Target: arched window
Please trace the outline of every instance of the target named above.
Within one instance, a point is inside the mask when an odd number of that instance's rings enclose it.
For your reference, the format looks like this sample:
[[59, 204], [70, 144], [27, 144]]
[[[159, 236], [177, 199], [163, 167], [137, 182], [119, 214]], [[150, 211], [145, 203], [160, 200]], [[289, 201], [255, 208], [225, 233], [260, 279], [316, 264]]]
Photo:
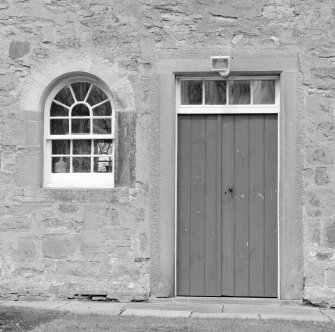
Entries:
[[54, 87], [48, 96], [45, 104], [44, 113], [45, 133], [44, 148], [44, 186], [49, 187], [114, 187], [114, 158], [115, 132], [114, 128], [115, 118], [115, 109], [112, 97], [105, 86], [97, 80], [78, 76], [63, 81]]

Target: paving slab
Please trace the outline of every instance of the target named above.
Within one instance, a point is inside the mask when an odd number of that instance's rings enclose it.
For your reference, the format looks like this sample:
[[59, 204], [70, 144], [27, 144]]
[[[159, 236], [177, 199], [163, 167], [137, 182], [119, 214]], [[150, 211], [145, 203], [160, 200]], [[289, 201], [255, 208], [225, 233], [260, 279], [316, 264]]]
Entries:
[[191, 317], [198, 318], [215, 318], [222, 319], [222, 318], [229, 319], [259, 319], [259, 315], [256, 313], [224, 313], [226, 312], [220, 313], [205, 313], [193, 312], [191, 316]]
[[229, 304], [225, 304], [223, 312], [228, 313], [239, 313], [237, 312], [246, 313], [271, 314], [278, 314], [283, 315], [281, 314], [294, 315], [314, 315], [312, 314], [320, 315], [320, 312], [318, 308], [299, 306], [282, 306], [279, 304], [270, 304], [265, 306], [263, 305], [247, 305]]
[[68, 311], [79, 314], [90, 314], [113, 315], [118, 315], [124, 308], [127, 304], [128, 303], [117, 303], [109, 302], [105, 303], [93, 302], [87, 302], [71, 301], [60, 307], [58, 310], [63, 311]]
[[7, 306], [23, 307], [27, 307], [31, 308], [38, 309], [54, 310], [69, 303], [69, 301], [8, 301], [0, 303], [0, 305]]
[[321, 310], [323, 314], [327, 316], [331, 321], [335, 322], [335, 309], [324, 309], [322, 310]]
[[141, 309], [126, 309], [123, 313], [122, 311], [122, 316], [139, 316], [143, 317], [145, 316], [162, 317], [171, 318], [184, 317], [188, 317], [191, 315], [191, 311], [165, 310], [159, 310], [147, 309], [149, 310]]
[[288, 320], [306, 321], [325, 322], [330, 322], [330, 319], [326, 316], [322, 315], [319, 311], [319, 313], [314, 313], [313, 315], [307, 314], [304, 315], [300, 314], [294, 315], [296, 314], [286, 314], [288, 313], [282, 314], [260, 314], [261, 319], [267, 320], [269, 319]]
[[183, 311], [202, 312], [215, 313], [219, 313], [223, 311], [223, 305], [218, 303], [217, 304], [213, 303], [212, 304], [204, 303], [183, 303], [179, 302], [174, 303], [168, 302], [160, 302], [156, 303], [132, 303], [127, 305], [126, 309], [135, 309], [158, 310], [166, 310]]

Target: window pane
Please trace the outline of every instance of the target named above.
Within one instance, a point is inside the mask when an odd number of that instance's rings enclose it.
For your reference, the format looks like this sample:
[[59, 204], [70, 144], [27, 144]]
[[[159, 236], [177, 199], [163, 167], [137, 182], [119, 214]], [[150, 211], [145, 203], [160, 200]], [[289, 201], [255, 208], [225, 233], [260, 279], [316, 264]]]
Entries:
[[110, 116], [112, 114], [112, 110], [110, 102], [109, 101], [97, 107], [93, 108], [93, 115], [96, 116]]
[[71, 85], [73, 90], [76, 97], [77, 101], [83, 101], [85, 98], [88, 92], [89, 88], [91, 84], [86, 82], [77, 82], [72, 84]]
[[226, 104], [226, 81], [216, 80], [212, 80], [214, 81], [205, 81], [205, 103], [210, 105], [219, 104], [219, 105]]
[[85, 134], [90, 133], [90, 119], [72, 119], [72, 133], [75, 134]]
[[74, 98], [73, 100], [72, 94], [69, 87], [67, 86], [62, 89], [58, 93], [54, 99], [61, 102], [62, 103], [68, 106], [71, 106], [74, 102]]
[[50, 131], [51, 135], [61, 135], [68, 134], [69, 132], [69, 120], [67, 119], [51, 119], [50, 122]]
[[91, 140], [73, 140], [73, 154], [76, 155], [90, 155], [91, 153]]
[[253, 81], [253, 104], [274, 104], [275, 102], [275, 81], [273, 80], [259, 80], [257, 81]]
[[78, 104], [74, 106], [72, 110], [72, 116], [90, 116], [90, 111], [86, 105], [82, 104]]
[[53, 140], [52, 143], [52, 154], [55, 155], [57, 154], [66, 155], [70, 153], [70, 140]]
[[111, 132], [111, 119], [109, 118], [105, 118], [107, 119], [93, 119], [93, 133], [96, 134], [110, 134]]
[[250, 81], [230, 81], [229, 84], [229, 104], [250, 104]]
[[193, 80], [189, 81], [181, 81], [181, 104], [185, 105], [189, 105], [202, 104], [202, 81], [198, 81]]
[[52, 102], [50, 111], [50, 115], [51, 117], [64, 116], [68, 116], [68, 114], [69, 110], [54, 102]]
[[100, 156], [102, 157], [94, 157], [94, 172], [103, 173], [109, 173], [113, 171], [113, 166], [112, 157]]
[[101, 154], [112, 155], [113, 151], [113, 140], [94, 140], [94, 154]]
[[91, 169], [91, 158], [89, 157], [73, 157], [73, 172], [76, 173], [90, 173]]
[[70, 158], [68, 157], [52, 157], [52, 173], [69, 173], [70, 171]]
[[94, 85], [92, 88], [88, 98], [87, 97], [87, 102], [92, 106], [97, 104], [107, 99], [108, 99], [107, 95], [100, 89]]

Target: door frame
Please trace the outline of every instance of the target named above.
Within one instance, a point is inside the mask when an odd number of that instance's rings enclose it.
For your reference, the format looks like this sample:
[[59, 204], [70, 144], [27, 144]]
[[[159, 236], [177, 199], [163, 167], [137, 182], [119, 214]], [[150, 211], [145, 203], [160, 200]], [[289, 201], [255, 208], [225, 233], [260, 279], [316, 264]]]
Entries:
[[[178, 218], [177, 214], [178, 206], [178, 138], [178, 115], [234, 115], [255, 115], [259, 114], [263, 115], [270, 114], [277, 115], [277, 185], [277, 261], [277, 298], [280, 298], [280, 254], [280, 236], [279, 207], [280, 185], [280, 118], [281, 114], [280, 109], [280, 102], [281, 98], [280, 91], [280, 75], [272, 75], [264, 76], [256, 75], [250, 76], [243, 75], [229, 76], [230, 80], [236, 80], [271, 79], [275, 80], [275, 104], [271, 105], [242, 105], [242, 107], [238, 105], [225, 105], [225, 113], [221, 111], [222, 107], [212, 107], [204, 105], [200, 105], [195, 107], [182, 106], [180, 102], [181, 88], [181, 80], [199, 80], [220, 79], [219, 75], [210, 74], [205, 76], [193, 75], [194, 76], [182, 75], [176, 75], [175, 78], [175, 174], [174, 178], [175, 182], [175, 222], [174, 267], [175, 274], [174, 279], [174, 292], [175, 296], [178, 296], [177, 291], [177, 261], [178, 239], [177, 228]], [[203, 86], [203, 97], [204, 99], [204, 83]], [[251, 93], [251, 101], [252, 99], [252, 91]]]
[[[298, 95], [301, 82], [298, 72], [298, 59], [296, 55], [282, 56], [233, 57], [231, 63], [231, 74], [251, 76], [258, 75], [280, 75], [280, 118], [278, 118], [279, 126], [279, 148], [278, 153], [280, 182], [278, 187], [279, 195], [279, 226], [278, 231], [281, 235], [278, 243], [280, 264], [279, 273], [280, 287], [279, 291], [281, 299], [301, 299], [303, 295], [303, 266], [302, 201], [302, 170], [300, 166], [302, 161], [302, 154], [300, 146], [300, 140], [301, 134], [298, 121], [302, 109]], [[175, 256], [176, 250], [175, 246], [176, 184], [176, 140], [175, 81], [177, 76], [204, 76], [211, 72], [209, 55], [207, 59], [169, 59], [161, 60], [158, 65], [159, 87], [159, 148], [158, 179], [156, 185], [158, 212], [152, 216], [152, 230], [158, 235], [158, 241], [152, 244], [151, 251], [157, 259], [153, 261], [151, 268], [153, 274], [151, 286], [152, 294], [158, 297], [170, 297], [175, 296]]]

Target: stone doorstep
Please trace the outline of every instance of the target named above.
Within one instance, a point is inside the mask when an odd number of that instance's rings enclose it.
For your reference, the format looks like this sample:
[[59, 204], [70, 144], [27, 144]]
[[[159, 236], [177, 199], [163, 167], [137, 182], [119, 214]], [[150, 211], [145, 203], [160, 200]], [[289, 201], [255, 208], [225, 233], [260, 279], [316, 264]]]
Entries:
[[202, 303], [202, 304], [206, 303], [211, 304], [213, 303], [226, 305], [227, 304], [250, 305], [264, 305], [275, 304], [283, 306], [302, 306], [302, 300], [283, 300], [275, 298], [251, 298], [229, 297], [186, 297], [178, 296], [173, 298], [150, 298], [149, 301], [152, 302], [164, 302], [181, 303], [179, 302], [186, 303]]

